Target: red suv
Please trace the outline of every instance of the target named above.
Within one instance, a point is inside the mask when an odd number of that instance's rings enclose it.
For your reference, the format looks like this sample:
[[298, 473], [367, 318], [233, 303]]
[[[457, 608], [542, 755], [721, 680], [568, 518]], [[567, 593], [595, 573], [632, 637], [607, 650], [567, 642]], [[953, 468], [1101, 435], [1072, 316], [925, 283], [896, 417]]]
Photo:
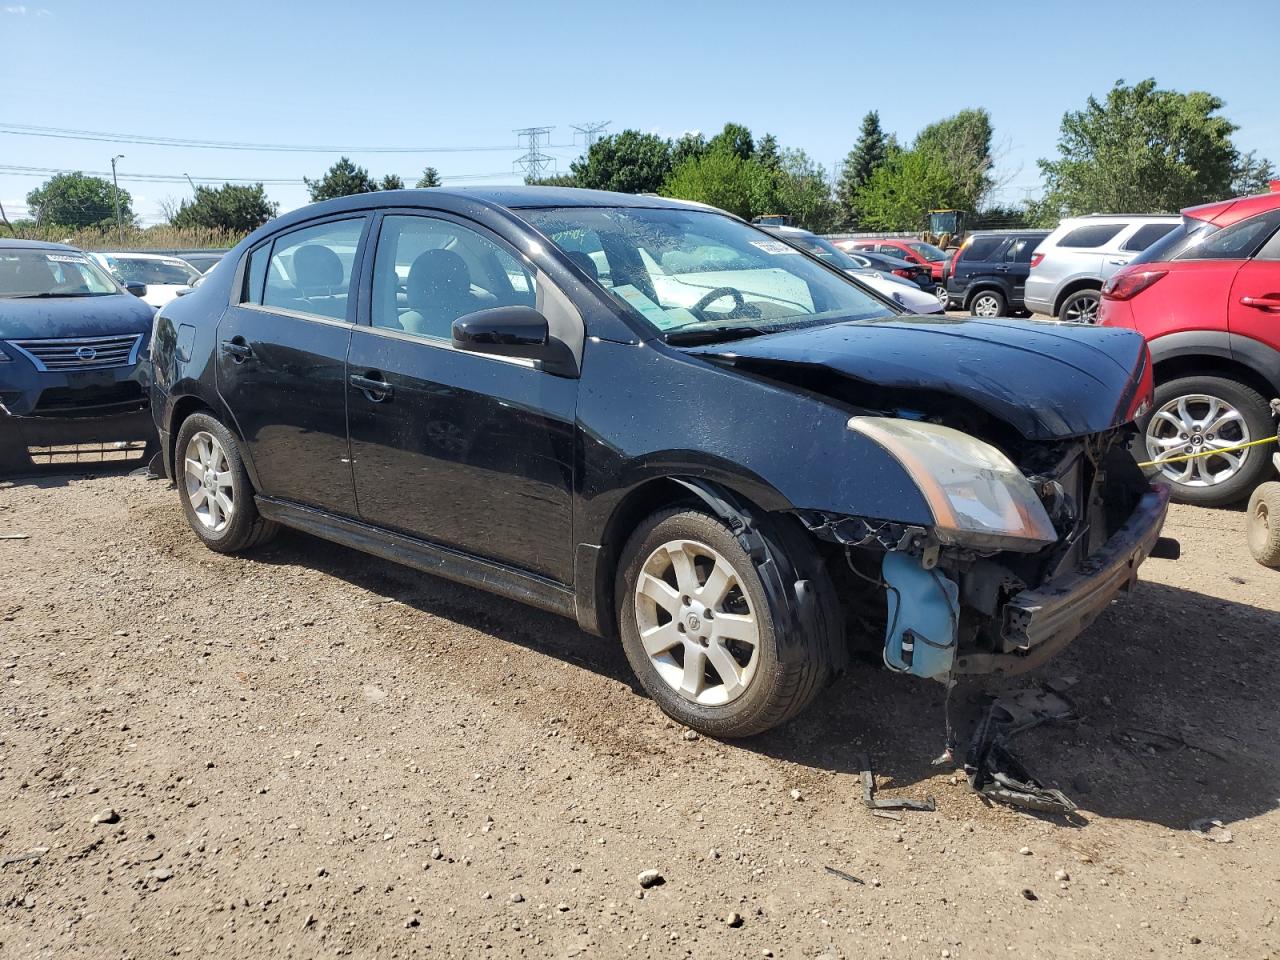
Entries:
[[[1271, 449], [1264, 445], [1238, 449], [1241, 445], [1276, 435], [1268, 400], [1280, 395], [1280, 181], [1273, 181], [1270, 193], [1184, 209], [1182, 224], [1115, 273], [1102, 288], [1099, 324], [1137, 329], [1149, 340], [1156, 382], [1155, 403], [1139, 446], [1143, 461], [1168, 460], [1157, 469], [1172, 486], [1175, 498], [1200, 505], [1223, 506], [1240, 501], [1271, 472]], [[1191, 454], [1209, 455], [1177, 460]]]

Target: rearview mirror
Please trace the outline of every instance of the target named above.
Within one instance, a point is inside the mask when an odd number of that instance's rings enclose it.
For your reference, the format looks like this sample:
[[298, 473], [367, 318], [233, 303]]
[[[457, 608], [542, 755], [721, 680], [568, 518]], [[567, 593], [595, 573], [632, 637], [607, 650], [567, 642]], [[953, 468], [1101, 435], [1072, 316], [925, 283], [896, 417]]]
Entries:
[[577, 376], [577, 369], [572, 353], [563, 342], [550, 336], [548, 322], [545, 316], [535, 309], [527, 306], [505, 306], [477, 311], [457, 318], [452, 325], [452, 341], [455, 348], [470, 352], [542, 361], [544, 371], [560, 375]]
[[142, 283], [134, 281], [126, 281], [121, 284], [127, 293], [139, 298], [145, 297], [147, 292], [147, 286]]

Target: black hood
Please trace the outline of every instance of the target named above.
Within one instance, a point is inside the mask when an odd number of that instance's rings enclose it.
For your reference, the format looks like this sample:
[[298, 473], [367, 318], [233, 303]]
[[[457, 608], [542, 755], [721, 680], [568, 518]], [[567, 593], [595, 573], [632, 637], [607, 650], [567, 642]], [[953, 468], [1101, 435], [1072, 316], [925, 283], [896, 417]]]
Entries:
[[34, 298], [0, 298], [0, 339], [91, 337], [150, 332], [155, 310], [142, 300], [129, 294], [120, 293], [97, 296]]
[[818, 369], [852, 385], [862, 384], [890, 393], [909, 405], [913, 395], [953, 397], [1004, 422], [1026, 439], [1060, 439], [1105, 431], [1130, 420], [1149, 359], [1144, 337], [1130, 330], [1046, 322], [935, 317], [895, 317], [817, 326], [691, 349], [690, 353], [731, 363], [741, 369], [768, 377], [793, 368]]

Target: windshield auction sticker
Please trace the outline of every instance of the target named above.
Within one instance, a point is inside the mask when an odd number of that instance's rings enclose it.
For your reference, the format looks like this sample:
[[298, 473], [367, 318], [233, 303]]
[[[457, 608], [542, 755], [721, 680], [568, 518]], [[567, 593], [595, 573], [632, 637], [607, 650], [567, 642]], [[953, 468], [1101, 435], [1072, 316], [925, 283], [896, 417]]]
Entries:
[[46, 259], [51, 262], [83, 264], [87, 262], [86, 258], [72, 255], [54, 254], [46, 254]]
[[775, 240], [766, 240], [764, 241], [750, 241], [751, 245], [763, 251], [772, 255], [799, 254], [799, 250], [781, 241]]

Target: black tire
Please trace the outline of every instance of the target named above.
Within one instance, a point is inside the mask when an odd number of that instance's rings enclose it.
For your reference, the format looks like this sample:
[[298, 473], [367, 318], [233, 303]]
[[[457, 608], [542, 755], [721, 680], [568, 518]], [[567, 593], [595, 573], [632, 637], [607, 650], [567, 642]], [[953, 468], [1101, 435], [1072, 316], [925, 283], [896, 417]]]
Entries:
[[[1276, 430], [1269, 404], [1256, 390], [1235, 380], [1212, 376], [1189, 376], [1161, 383], [1155, 389], [1154, 411], [1158, 411], [1180, 397], [1197, 395], [1216, 398], [1232, 406], [1242, 415], [1252, 441], [1275, 435]], [[1178, 502], [1209, 507], [1227, 507], [1241, 503], [1257, 485], [1266, 479], [1271, 467], [1271, 450], [1263, 446], [1248, 449], [1242, 465], [1234, 475], [1210, 486], [1181, 483], [1153, 468], [1148, 468], [1148, 473], [1159, 477], [1170, 486], [1173, 499]], [[1145, 433], [1152, 418], [1148, 416], [1141, 425], [1143, 430], [1135, 440], [1135, 450], [1141, 462], [1147, 461], [1150, 455], [1145, 443]]]
[[1249, 501], [1247, 516], [1247, 534], [1250, 551], [1256, 561], [1265, 566], [1280, 569], [1280, 481], [1270, 481], [1257, 486]]
[[1082, 323], [1091, 325], [1097, 323], [1101, 295], [1100, 290], [1091, 288], [1078, 291], [1067, 297], [1060, 306], [1057, 319], [1064, 322]]
[[[1002, 317], [1007, 315], [1007, 300], [1000, 291], [988, 288], [980, 290], [971, 296], [968, 307], [971, 316], [992, 317]], [[986, 312], [983, 305], [988, 302], [993, 305], [993, 312]]]
[[[254, 492], [240, 453], [238, 438], [223, 424], [209, 413], [199, 412], [189, 416], [180, 426], [174, 449], [174, 479], [189, 525], [208, 548], [221, 553], [233, 553], [251, 549], [268, 541], [278, 533], [279, 525], [259, 515], [254, 499]], [[200, 518], [188, 492], [188, 469], [185, 454], [193, 437], [201, 433], [212, 435], [224, 451], [231, 483], [233, 509], [230, 517], [220, 529], [213, 529]]]
[[[843, 638], [843, 621], [835, 590], [816, 550], [801, 532], [791, 534], [779, 528], [769, 533], [770, 550], [783, 568], [791, 567], [792, 574], [781, 577], [786, 589], [793, 591], [795, 580], [807, 580], [813, 588], [813, 622], [784, 651], [780, 649], [779, 627], [783, 612], [773, 608], [755, 564], [722, 522], [702, 510], [687, 507], [664, 510], [647, 519], [631, 536], [621, 556], [615, 584], [620, 636], [625, 654], [640, 683], [666, 714], [680, 723], [709, 736], [728, 738], [752, 736], [782, 724], [804, 709], [831, 678]], [[635, 588], [646, 562], [662, 545], [674, 541], [690, 541], [710, 547], [730, 563], [738, 577], [742, 595], [759, 625], [758, 661], [751, 678], [737, 698], [721, 705], [706, 705], [686, 698], [662, 678], [642, 643], [636, 609]], [[797, 603], [793, 595], [786, 602]]]

